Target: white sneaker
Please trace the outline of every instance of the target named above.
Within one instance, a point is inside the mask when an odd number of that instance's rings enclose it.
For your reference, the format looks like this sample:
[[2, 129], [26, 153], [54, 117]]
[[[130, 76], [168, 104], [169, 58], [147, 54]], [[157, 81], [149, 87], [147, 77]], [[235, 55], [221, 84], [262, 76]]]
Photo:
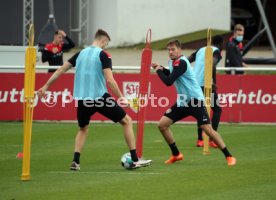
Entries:
[[78, 164], [74, 161], [73, 161], [70, 167], [71, 170], [80, 170], [80, 164]]
[[138, 161], [133, 163], [135, 166], [134, 168], [146, 167], [150, 165], [152, 161], [153, 160], [147, 160], [139, 159]]

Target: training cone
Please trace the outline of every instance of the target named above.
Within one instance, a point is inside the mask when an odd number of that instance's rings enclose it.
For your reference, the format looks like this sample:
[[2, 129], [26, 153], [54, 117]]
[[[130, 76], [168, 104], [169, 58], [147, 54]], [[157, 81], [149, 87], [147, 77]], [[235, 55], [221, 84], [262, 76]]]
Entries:
[[19, 152], [16, 157], [18, 159], [22, 159], [23, 157], [23, 152]]

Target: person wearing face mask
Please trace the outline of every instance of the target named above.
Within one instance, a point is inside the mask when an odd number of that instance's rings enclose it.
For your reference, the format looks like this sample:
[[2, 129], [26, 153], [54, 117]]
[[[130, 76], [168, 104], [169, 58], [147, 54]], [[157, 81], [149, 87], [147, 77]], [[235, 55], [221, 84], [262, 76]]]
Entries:
[[[73, 41], [69, 38], [63, 30], [56, 30], [54, 34], [54, 40], [50, 43], [46, 44], [43, 50], [42, 51], [42, 62], [48, 62], [49, 64], [49, 66], [59, 66], [63, 65], [63, 52], [64, 50], [68, 50], [74, 47], [75, 45]], [[54, 72], [57, 70], [53, 69], [49, 69], [48, 72]], [[66, 42], [68, 43], [64, 43], [64, 40], [68, 41]]]
[[[247, 65], [243, 62], [242, 57], [243, 46], [242, 44], [244, 33], [244, 26], [240, 24], [236, 24], [234, 28], [234, 32], [232, 37], [230, 38], [226, 48], [226, 52], [225, 67], [246, 67]], [[234, 71], [234, 74], [244, 74], [244, 71]], [[231, 74], [231, 71], [226, 71], [226, 74]]]

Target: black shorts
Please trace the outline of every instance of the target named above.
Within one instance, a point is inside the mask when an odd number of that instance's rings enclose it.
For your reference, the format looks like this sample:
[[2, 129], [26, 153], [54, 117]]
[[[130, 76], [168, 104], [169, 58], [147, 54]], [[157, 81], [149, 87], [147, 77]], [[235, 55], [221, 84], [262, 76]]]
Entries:
[[111, 97], [108, 93], [104, 93], [103, 97], [99, 98], [96, 100], [78, 100], [77, 116], [79, 127], [84, 127], [89, 124], [90, 118], [97, 112], [101, 114], [116, 123], [122, 120], [126, 115], [126, 113], [123, 108], [120, 107], [114, 99], [115, 98]]
[[[218, 98], [218, 94], [217, 93], [215, 88], [214, 90], [214, 85], [212, 85], [212, 89], [211, 100], [211, 109], [214, 111], [218, 111], [218, 109], [220, 113], [221, 111], [221, 109]], [[204, 92], [204, 87], [201, 87], [203, 94]]]
[[191, 101], [185, 106], [177, 106], [177, 103], [176, 103], [169, 109], [168, 109], [164, 115], [165, 116], [169, 118], [175, 123], [175, 122], [180, 120], [189, 116], [193, 116], [197, 121], [199, 125], [210, 124], [210, 119], [203, 101], [200, 101], [196, 99], [193, 99], [193, 101]]

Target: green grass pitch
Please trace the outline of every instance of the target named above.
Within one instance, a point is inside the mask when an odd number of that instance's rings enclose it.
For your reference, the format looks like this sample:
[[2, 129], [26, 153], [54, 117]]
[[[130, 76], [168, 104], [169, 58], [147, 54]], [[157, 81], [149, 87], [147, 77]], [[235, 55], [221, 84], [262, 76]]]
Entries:
[[108, 199], [117, 200], [126, 199], [141, 200], [179, 199], [192, 200], [247, 200], [276, 199], [276, 126], [238, 125], [221, 125], [219, 130], [232, 154], [237, 157], [237, 165], [233, 167], [228, 167], [222, 154], [219, 150], [211, 149], [211, 156], [202, 156], [202, 148], [195, 147], [197, 135], [195, 125], [176, 124], [172, 128], [177, 144], [185, 157], [183, 161], [168, 166], [162, 163], [169, 157], [170, 151], [154, 124], [145, 125], [144, 148], [144, 157], [154, 160], [150, 167], [129, 171], [122, 168], [120, 164], [120, 156], [128, 151], [123, 139], [122, 128], [116, 124], [91, 124], [88, 138], [81, 156], [81, 171], [70, 171], [69, 167], [72, 157], [75, 136], [77, 129], [77, 124], [47, 123], [33, 123], [31, 166], [31, 181], [21, 182], [21, 160], [16, 159], [16, 154], [22, 150], [22, 123], [2, 122], [0, 126], [0, 200], [50, 200], [54, 199], [61, 200], [81, 200], [94, 199], [101, 200]]

